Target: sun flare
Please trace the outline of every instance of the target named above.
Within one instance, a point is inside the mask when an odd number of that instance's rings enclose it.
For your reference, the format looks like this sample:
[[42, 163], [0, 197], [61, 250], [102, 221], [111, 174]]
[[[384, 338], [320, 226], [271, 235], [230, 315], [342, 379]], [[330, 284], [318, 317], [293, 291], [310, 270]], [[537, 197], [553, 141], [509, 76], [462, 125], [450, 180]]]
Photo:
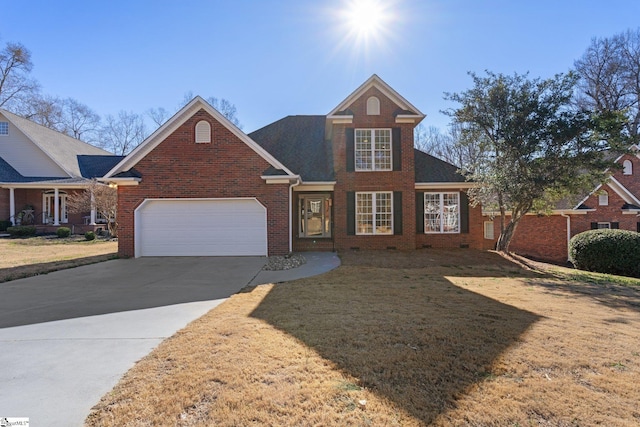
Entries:
[[385, 22], [385, 12], [380, 0], [352, 0], [348, 5], [346, 12], [346, 18], [347, 24], [355, 35], [360, 38], [364, 38], [375, 37], [383, 27]]

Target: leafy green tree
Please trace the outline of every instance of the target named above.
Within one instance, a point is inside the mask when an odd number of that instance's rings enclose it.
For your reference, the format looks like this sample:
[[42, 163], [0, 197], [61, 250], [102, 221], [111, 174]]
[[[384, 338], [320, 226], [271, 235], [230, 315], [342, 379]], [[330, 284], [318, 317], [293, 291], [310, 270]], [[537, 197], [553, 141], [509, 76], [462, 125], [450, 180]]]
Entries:
[[461, 144], [480, 146], [480, 152], [466, 168], [467, 177], [479, 185], [468, 193], [474, 204], [482, 203], [485, 208], [492, 207], [500, 212], [500, 233], [496, 250], [508, 252], [510, 243], [519, 222], [529, 212], [539, 210], [571, 194], [577, 194], [606, 179], [607, 169], [614, 167], [615, 153], [624, 151], [624, 139], [621, 134], [625, 121], [620, 113], [604, 111], [597, 115], [572, 108], [572, 95], [577, 79], [573, 74], [561, 74], [549, 79], [531, 79], [526, 75], [506, 75], [487, 72], [485, 78], [470, 72], [475, 87], [460, 93], [446, 94], [444, 98], [461, 104], [460, 108], [448, 111], [454, 123], [462, 126]]

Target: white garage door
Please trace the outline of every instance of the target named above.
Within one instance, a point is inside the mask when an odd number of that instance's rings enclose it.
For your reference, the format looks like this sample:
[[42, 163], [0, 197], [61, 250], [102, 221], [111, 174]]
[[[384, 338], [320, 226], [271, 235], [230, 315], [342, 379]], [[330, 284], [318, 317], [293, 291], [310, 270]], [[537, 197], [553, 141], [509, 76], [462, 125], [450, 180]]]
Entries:
[[136, 256], [267, 256], [267, 247], [266, 208], [254, 199], [147, 199], [136, 210], [135, 218]]

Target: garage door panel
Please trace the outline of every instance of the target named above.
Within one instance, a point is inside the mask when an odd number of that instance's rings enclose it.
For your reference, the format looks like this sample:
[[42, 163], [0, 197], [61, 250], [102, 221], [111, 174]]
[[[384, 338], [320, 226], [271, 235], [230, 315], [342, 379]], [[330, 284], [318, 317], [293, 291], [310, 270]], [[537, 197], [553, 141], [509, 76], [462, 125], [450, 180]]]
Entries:
[[196, 200], [148, 200], [138, 209], [136, 224], [140, 256], [216, 256], [267, 255], [266, 209], [255, 199], [198, 199]]

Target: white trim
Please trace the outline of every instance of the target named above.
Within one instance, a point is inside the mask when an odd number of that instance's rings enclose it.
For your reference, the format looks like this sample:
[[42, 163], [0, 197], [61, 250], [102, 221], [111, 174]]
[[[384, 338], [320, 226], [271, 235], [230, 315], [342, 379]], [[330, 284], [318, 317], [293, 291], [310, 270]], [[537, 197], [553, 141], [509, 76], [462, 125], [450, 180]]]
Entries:
[[424, 116], [417, 115], [399, 114], [395, 117], [395, 122], [399, 124], [404, 123], [416, 123], [420, 121]]
[[353, 123], [353, 115], [331, 115], [327, 116], [328, 121], [329, 120], [334, 124], [349, 124]]
[[141, 182], [141, 178], [129, 177], [113, 177], [109, 178], [98, 178], [97, 181], [109, 184], [114, 184], [117, 186], [136, 186]]
[[435, 182], [431, 183], [415, 183], [414, 189], [419, 190], [436, 190], [440, 189], [447, 190], [460, 190], [473, 188], [478, 187], [478, 183], [468, 182]]
[[[393, 139], [393, 132], [391, 128], [354, 128], [354, 172], [388, 172], [393, 171], [394, 160], [393, 155], [394, 150], [393, 147], [394, 142]], [[370, 131], [370, 140], [368, 149], [358, 150], [357, 131]], [[358, 168], [356, 157], [359, 150], [362, 154], [367, 152], [370, 154], [371, 168], [369, 169]], [[378, 141], [378, 136], [380, 131], [388, 131], [389, 142], [389, 150], [376, 150], [376, 144]], [[384, 153], [389, 152], [389, 168], [376, 168], [376, 151]], [[401, 143], [401, 141], [397, 141], [397, 143]]]
[[239, 139], [243, 142], [266, 161], [275, 168], [284, 171], [290, 175], [295, 175], [274, 157], [226, 118], [202, 98], [197, 96], [148, 137], [137, 147], [108, 172], [103, 178], [110, 178], [118, 173], [127, 171], [132, 168], [163, 141], [196, 113], [202, 109], [230, 131]]
[[[145, 199], [138, 205], [134, 211], [134, 221], [133, 225], [134, 229], [134, 257], [138, 259], [141, 255], [141, 247], [140, 243], [141, 235], [141, 231], [139, 225], [141, 218], [141, 210], [147, 203], [158, 201], [220, 201], [243, 200], [255, 200], [265, 211], [265, 221], [268, 221], [267, 216], [267, 209], [256, 197], [235, 197], [233, 198], [149, 198]], [[267, 235], [265, 251], [268, 255], [268, 242], [269, 238], [268, 233], [269, 232], [267, 223], [265, 223], [265, 231]]]
[[380, 92], [401, 108], [405, 110], [409, 110], [415, 112], [417, 116], [421, 119], [425, 117], [425, 115], [392, 88], [377, 75], [375, 73], [368, 79], [337, 106], [328, 114], [328, 117], [334, 116], [337, 113], [346, 109], [357, 99], [363, 95], [366, 91], [373, 87], [377, 88]]
[[[355, 226], [355, 234], [361, 236], [385, 236], [394, 235], [395, 230], [394, 229], [394, 200], [393, 191], [359, 191], [355, 193], [355, 210], [354, 214]], [[377, 233], [376, 218], [378, 213], [377, 208], [377, 194], [386, 194], [390, 195], [391, 216], [390, 233]], [[370, 233], [366, 233], [358, 232], [358, 196], [363, 194], [369, 194], [373, 196], [371, 200], [372, 232]]]
[[330, 182], [313, 182], [305, 183], [303, 182], [299, 185], [294, 188], [293, 192], [310, 191], [333, 191], [336, 183], [334, 180]]
[[[461, 221], [462, 217], [461, 208], [461, 202], [462, 200], [460, 191], [427, 191], [423, 193], [422, 201], [423, 203], [423, 215], [422, 220], [423, 222], [424, 234], [428, 234], [432, 235], [436, 234], [461, 234]], [[425, 205], [426, 203], [426, 195], [439, 195], [439, 210], [438, 214], [440, 217], [440, 231], [427, 231], [426, 222], [426, 217], [427, 213]], [[444, 231], [444, 217], [445, 219], [444, 211], [444, 199], [445, 195], [457, 195], [457, 230], [451, 231]]]
[[283, 175], [267, 176], [261, 176], [261, 179], [265, 180], [267, 184], [292, 184], [290, 183], [297, 181], [295, 180], [300, 180], [300, 176], [298, 175], [287, 175], [281, 176]]
[[40, 181], [32, 183], [0, 183], [0, 188], [30, 189], [52, 189], [56, 188], [63, 189], [78, 189], [87, 188], [90, 184], [91, 180], [86, 180], [86, 183], [79, 182], [77, 183], [67, 183], [69, 184], [53, 182], [54, 183], [49, 184], [45, 181]]
[[[623, 185], [613, 177], [609, 177], [605, 185], [609, 186], [612, 190], [622, 198], [626, 203], [635, 205], [640, 207], [640, 200]], [[600, 184], [593, 190], [573, 208], [576, 209], [591, 197], [595, 193], [600, 190], [603, 186], [603, 184]]]
[[570, 247], [571, 233], [571, 219], [570, 215], [569, 215], [562, 213], [561, 216], [566, 218], [566, 222], [567, 244], [567, 260], [569, 260]]

